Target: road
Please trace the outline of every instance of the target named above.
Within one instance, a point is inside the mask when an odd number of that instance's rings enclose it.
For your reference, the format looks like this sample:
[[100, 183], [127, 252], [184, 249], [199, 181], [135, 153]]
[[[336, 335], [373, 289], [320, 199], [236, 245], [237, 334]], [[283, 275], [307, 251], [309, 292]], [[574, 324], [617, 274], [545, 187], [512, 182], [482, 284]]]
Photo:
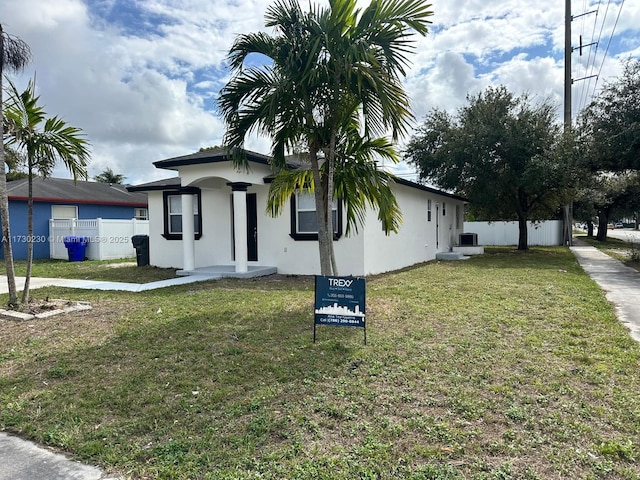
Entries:
[[[618, 239], [633, 243], [640, 244], [640, 230], [635, 230], [628, 228], [618, 229], [608, 230], [607, 236], [609, 237]], [[594, 234], [598, 231], [596, 228]]]

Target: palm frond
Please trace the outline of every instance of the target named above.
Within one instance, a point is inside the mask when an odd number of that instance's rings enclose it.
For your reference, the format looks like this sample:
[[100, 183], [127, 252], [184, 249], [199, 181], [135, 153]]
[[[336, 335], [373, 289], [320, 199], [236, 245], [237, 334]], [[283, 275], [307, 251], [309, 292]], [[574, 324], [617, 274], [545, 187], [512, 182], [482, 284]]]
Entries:
[[283, 209], [288, 203], [292, 195], [299, 191], [310, 192], [314, 192], [314, 184], [313, 175], [310, 170], [282, 170], [276, 174], [270, 185], [267, 202], [267, 212], [273, 216], [277, 216], [281, 214]]
[[60, 118], [56, 116], [46, 119], [46, 113], [42, 106], [38, 105], [39, 97], [35, 93], [35, 82], [31, 79], [23, 92], [19, 92], [14, 84], [10, 81], [7, 89], [9, 97], [5, 113], [8, 129], [8, 145], [12, 145], [16, 150], [24, 152], [26, 158], [28, 171], [34, 170], [45, 176], [50, 174], [58, 160], [62, 160], [66, 167], [73, 176], [74, 180], [78, 178], [87, 179], [86, 169], [89, 159], [89, 144], [82, 134], [82, 130], [68, 125]]

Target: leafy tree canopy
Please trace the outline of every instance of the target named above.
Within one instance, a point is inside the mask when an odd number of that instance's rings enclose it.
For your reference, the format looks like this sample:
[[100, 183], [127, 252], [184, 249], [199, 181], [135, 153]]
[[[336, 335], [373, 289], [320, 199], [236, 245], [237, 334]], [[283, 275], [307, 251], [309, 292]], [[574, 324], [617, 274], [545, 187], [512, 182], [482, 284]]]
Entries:
[[578, 120], [578, 126], [582, 140], [587, 145], [589, 153], [588, 158], [590, 168], [595, 171], [623, 171], [628, 169], [640, 170], [640, 60], [629, 60], [625, 65], [622, 75], [614, 81], [607, 84], [593, 102], [584, 109]]
[[27, 178], [28, 174], [24, 171], [23, 171], [26, 164], [26, 160], [22, 154], [9, 147], [8, 145], [4, 145], [4, 157], [6, 168], [6, 180], [10, 181]]
[[93, 177], [94, 180], [101, 183], [119, 184], [123, 183], [126, 177], [122, 174], [118, 174], [114, 173], [112, 169], [108, 167], [101, 173]]
[[223, 148], [223, 147], [216, 145], [215, 146], [203, 147], [201, 147], [198, 151], [198, 153], [209, 151], [217, 150], [218, 149]]
[[597, 239], [604, 242], [607, 238], [607, 225], [612, 222], [624, 216], [631, 216], [636, 217], [640, 207], [640, 173], [631, 171], [621, 173], [597, 173], [592, 175], [590, 184], [580, 189], [577, 193], [575, 207], [575, 218], [587, 222], [596, 218], [598, 227]]
[[571, 185], [576, 173], [572, 159], [576, 151], [575, 143], [570, 135], [564, 136], [556, 120], [556, 107], [546, 100], [534, 106], [526, 95], [517, 97], [501, 86], [468, 98], [469, 104], [459, 110], [455, 116], [437, 109], [430, 113], [410, 141], [406, 150], [406, 159], [418, 167], [421, 178], [435, 184], [439, 187], [467, 197], [471, 203], [471, 211], [479, 218], [487, 220], [518, 220], [520, 227], [519, 249], [527, 249], [526, 220], [543, 220], [555, 215], [560, 205], [572, 195]]

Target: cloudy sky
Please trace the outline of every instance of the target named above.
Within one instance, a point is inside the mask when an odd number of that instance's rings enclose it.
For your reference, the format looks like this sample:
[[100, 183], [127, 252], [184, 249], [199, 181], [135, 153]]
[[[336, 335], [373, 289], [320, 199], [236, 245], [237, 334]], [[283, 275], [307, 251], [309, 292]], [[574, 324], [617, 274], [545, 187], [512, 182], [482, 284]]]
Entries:
[[[33, 51], [33, 62], [22, 75], [11, 77], [21, 89], [36, 72], [38, 93], [49, 114], [62, 116], [67, 123], [83, 129], [92, 145], [91, 177], [109, 168], [126, 176], [126, 182], [136, 184], [172, 176], [172, 172], [157, 170], [151, 162], [196, 151], [201, 147], [220, 144], [225, 128], [215, 109], [215, 98], [229, 77], [224, 58], [237, 34], [264, 30], [264, 14], [268, 0], [1, 0], [0, 21], [5, 31], [26, 41]], [[504, 85], [516, 94], [526, 92], [536, 99], [551, 97], [557, 104], [561, 118], [564, 74], [564, 2], [560, 0], [432, 0], [432, 27], [429, 36], [416, 38], [416, 51], [405, 84], [412, 98], [417, 125], [433, 107], [453, 111], [466, 103], [467, 94], [476, 94], [489, 86]], [[620, 73], [623, 60], [640, 57], [640, 1], [634, 0], [572, 0], [572, 45], [598, 43], [573, 52], [572, 66], [574, 114], [587, 104], [596, 90]], [[261, 153], [269, 153], [269, 141], [254, 137], [246, 146]], [[400, 166], [396, 172], [404, 176], [410, 173], [408, 166]], [[54, 176], [69, 177], [62, 168], [57, 169]]]

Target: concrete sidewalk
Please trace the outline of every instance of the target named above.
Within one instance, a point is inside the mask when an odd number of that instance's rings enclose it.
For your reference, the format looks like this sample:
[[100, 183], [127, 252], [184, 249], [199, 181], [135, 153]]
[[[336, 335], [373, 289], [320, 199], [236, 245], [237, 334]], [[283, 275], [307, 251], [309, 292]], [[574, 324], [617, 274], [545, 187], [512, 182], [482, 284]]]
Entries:
[[2, 465], [0, 469], [0, 480], [117, 480], [117, 477], [111, 477], [104, 474], [99, 468], [82, 464], [74, 461], [63, 455], [55, 453], [32, 443], [10, 435], [0, 432], [0, 460]]
[[[0, 460], [2, 464], [0, 471], [0, 480], [108, 480], [117, 478], [107, 476], [98, 468], [78, 463], [62, 455], [53, 453], [32, 443], [0, 432]], [[607, 299], [614, 304], [618, 318], [629, 328], [632, 338], [640, 342], [640, 273], [628, 267], [591, 246], [580, 243], [570, 248], [584, 270], [605, 291]], [[96, 282], [77, 280], [49, 279], [32, 279], [33, 286], [55, 285], [76, 288], [98, 288], [102, 290], [115, 290], [138, 291], [218, 278], [214, 276], [197, 275], [168, 280], [151, 284], [127, 284], [115, 282]], [[6, 277], [0, 278], [0, 291], [6, 288]]]
[[584, 270], [604, 291], [607, 299], [614, 305], [616, 314], [620, 321], [629, 328], [631, 337], [640, 343], [640, 272], [625, 265], [621, 262], [600, 251], [596, 248], [579, 241], [570, 248]]

